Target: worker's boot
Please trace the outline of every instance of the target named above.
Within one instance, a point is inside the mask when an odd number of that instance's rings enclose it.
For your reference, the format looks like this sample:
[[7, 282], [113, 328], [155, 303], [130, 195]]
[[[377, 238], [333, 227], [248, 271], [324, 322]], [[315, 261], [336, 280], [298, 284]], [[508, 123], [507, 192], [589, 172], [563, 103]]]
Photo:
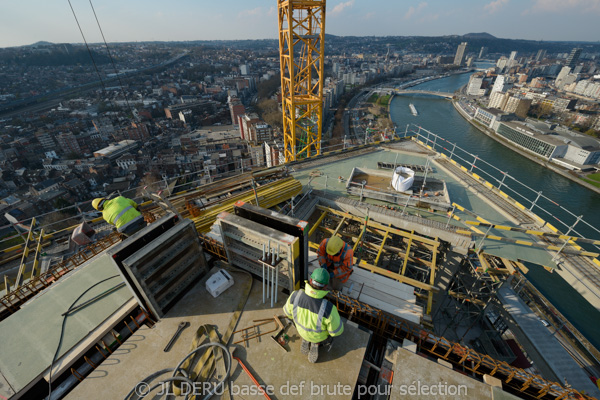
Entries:
[[331, 349], [334, 338], [330, 336], [325, 341], [321, 342], [321, 344], [326, 352], [329, 352]]
[[315, 364], [318, 358], [318, 348], [319, 344], [317, 343], [311, 343], [310, 346], [310, 351], [308, 355], [308, 361]]
[[309, 353], [310, 347], [310, 342], [306, 341], [307, 340], [302, 339], [301, 348], [301, 354], [306, 355], [310, 354]]

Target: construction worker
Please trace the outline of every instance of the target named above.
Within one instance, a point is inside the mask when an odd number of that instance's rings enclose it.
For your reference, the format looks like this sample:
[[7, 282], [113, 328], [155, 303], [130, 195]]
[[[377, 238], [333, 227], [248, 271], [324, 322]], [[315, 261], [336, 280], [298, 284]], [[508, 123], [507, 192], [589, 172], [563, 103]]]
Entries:
[[103, 219], [108, 223], [114, 225], [119, 233], [130, 236], [141, 229], [146, 226], [146, 222], [141, 214], [138, 210], [138, 204], [134, 201], [122, 196], [120, 196], [110, 200], [103, 198], [97, 198], [92, 201], [92, 206], [97, 210], [102, 212]]
[[323, 346], [328, 352], [331, 348], [333, 337], [343, 334], [343, 326], [336, 306], [324, 298], [328, 292], [326, 288], [329, 282], [329, 274], [324, 268], [316, 268], [305, 285], [305, 290], [300, 289], [291, 294], [283, 308], [287, 317], [294, 321], [297, 330], [302, 339], [301, 348], [301, 353], [308, 356], [309, 362], [314, 363], [318, 360], [318, 347]]
[[322, 241], [317, 252], [319, 265], [329, 271], [331, 280], [330, 287], [335, 290], [341, 290], [342, 284], [346, 282], [353, 271], [353, 249], [338, 236], [334, 236]]

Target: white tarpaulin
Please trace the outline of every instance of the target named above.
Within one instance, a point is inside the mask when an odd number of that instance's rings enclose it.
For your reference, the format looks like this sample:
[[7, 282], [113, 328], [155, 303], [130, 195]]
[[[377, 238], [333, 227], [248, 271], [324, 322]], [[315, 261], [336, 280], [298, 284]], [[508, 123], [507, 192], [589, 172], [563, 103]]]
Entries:
[[408, 168], [399, 166], [395, 169], [393, 175], [391, 183], [392, 187], [397, 191], [401, 192], [405, 192], [409, 190], [412, 186], [414, 182], [414, 171]]

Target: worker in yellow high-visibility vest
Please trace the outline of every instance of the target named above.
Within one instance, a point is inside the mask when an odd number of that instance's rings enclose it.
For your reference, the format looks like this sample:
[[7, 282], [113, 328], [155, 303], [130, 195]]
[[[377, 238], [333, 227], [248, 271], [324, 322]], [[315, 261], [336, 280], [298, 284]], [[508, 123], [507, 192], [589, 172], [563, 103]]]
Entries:
[[327, 287], [330, 279], [329, 272], [323, 268], [317, 268], [312, 273], [304, 288], [293, 292], [288, 299], [283, 309], [287, 317], [293, 320], [297, 330], [302, 339], [301, 348], [301, 353], [308, 356], [308, 361], [312, 363], [317, 362], [319, 346], [323, 346], [327, 352], [331, 349], [333, 338], [343, 333], [343, 326], [336, 306], [325, 298], [328, 292]]
[[114, 225], [119, 233], [130, 236], [141, 229], [146, 226], [146, 222], [141, 214], [138, 210], [138, 204], [134, 201], [122, 196], [120, 196], [110, 200], [103, 198], [97, 198], [92, 201], [92, 206], [97, 210], [102, 212], [103, 219], [108, 223]]

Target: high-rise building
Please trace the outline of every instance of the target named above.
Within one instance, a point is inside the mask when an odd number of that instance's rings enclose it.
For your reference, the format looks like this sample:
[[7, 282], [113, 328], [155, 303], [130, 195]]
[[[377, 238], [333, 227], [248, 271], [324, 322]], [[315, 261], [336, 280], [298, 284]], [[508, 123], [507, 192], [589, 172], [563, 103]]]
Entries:
[[535, 56], [535, 61], [541, 61], [545, 58], [546, 54], [546, 50], [542, 49], [540, 49], [537, 53], [536, 58]]
[[478, 58], [481, 59], [487, 54], [488, 50], [488, 48], [484, 46], [482, 47], [481, 47]]
[[483, 88], [484, 82], [484, 77], [481, 73], [471, 75], [467, 88], [466, 92], [468, 95], [479, 96], [485, 95], [486, 90], [487, 89]]
[[532, 100], [518, 97], [509, 97], [503, 109], [504, 112], [513, 113], [522, 118], [526, 118], [527, 114], [532, 103]]
[[57, 135], [56, 140], [59, 148], [64, 154], [72, 153], [81, 154], [81, 149], [74, 134], [71, 132], [64, 132]]
[[509, 89], [512, 85], [509, 85], [506, 79], [506, 75], [498, 75], [493, 86], [491, 91], [492, 93], [497, 92], [504, 92]]
[[244, 114], [245, 112], [245, 108], [244, 106], [239, 99], [230, 97], [228, 100], [232, 122], [233, 126], [238, 126], [239, 121], [238, 120], [238, 116]]
[[502, 110], [505, 107], [509, 97], [510, 97], [510, 93], [496, 92], [492, 92], [490, 95], [490, 100], [488, 104], [488, 108], [494, 108]]
[[462, 66], [464, 63], [465, 56], [466, 50], [468, 44], [467, 42], [463, 42], [458, 46], [454, 61], [454, 65]]
[[240, 71], [241, 75], [249, 75], [250, 71], [249, 66], [246, 64], [242, 64], [244, 65], [240, 65]]
[[516, 59], [517, 51], [512, 51], [510, 55], [509, 60], [514, 60]]
[[579, 60], [582, 50], [581, 48], [573, 48], [567, 59], [566, 65], [572, 69], [576, 66]]

